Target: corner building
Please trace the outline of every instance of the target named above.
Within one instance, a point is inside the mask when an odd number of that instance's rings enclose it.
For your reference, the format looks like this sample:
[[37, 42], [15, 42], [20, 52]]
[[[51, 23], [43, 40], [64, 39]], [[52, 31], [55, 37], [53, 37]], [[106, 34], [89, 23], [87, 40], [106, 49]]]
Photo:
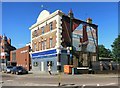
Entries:
[[[93, 35], [91, 36], [89, 34], [93, 32], [94, 29], [89, 33], [89, 31], [85, 31], [87, 27], [89, 28], [97, 28], [97, 25], [79, 20], [78, 20], [73, 17], [73, 28], [70, 28], [70, 16], [73, 15], [72, 11], [70, 11], [68, 15], [65, 15], [62, 11], [58, 10], [54, 12], [51, 15], [48, 11], [44, 10], [40, 13], [40, 14], [37, 19], [37, 22], [34, 24], [29, 28], [31, 31], [31, 45], [32, 51], [30, 52], [31, 56], [31, 60], [32, 68], [33, 71], [46, 72], [48, 71], [48, 67], [47, 65], [49, 61], [51, 63], [52, 71], [53, 72], [59, 72], [60, 70], [63, 71], [64, 65], [74, 64], [72, 65], [76, 67], [79, 66], [80, 66], [79, 63], [81, 63], [83, 57], [84, 60], [82, 61], [84, 62], [83, 66], [89, 66], [90, 63], [92, 59], [92, 61], [96, 61], [97, 45], [98, 47], [97, 37], [94, 36], [97, 36], [97, 31], [94, 31]], [[84, 50], [84, 52], [82, 50], [81, 46], [79, 46], [80, 42], [81, 41], [79, 41], [81, 37], [85, 37], [87, 40], [87, 36], [82, 35], [84, 34], [83, 32], [86, 32], [86, 34], [88, 37], [94, 37], [94, 39], [93, 39], [92, 39]], [[84, 30], [82, 33], [82, 30], [74, 30], [81, 24], [82, 24]], [[74, 53], [71, 53], [71, 47], [72, 45], [74, 48], [72, 51], [74, 50]], [[92, 56], [91, 58], [89, 54], [88, 56], [88, 52], [90, 54], [91, 51]], [[84, 57], [83, 53], [85, 53], [86, 53], [85, 59]], [[86, 24], [86, 27], [84, 27], [84, 24]], [[76, 34], [79, 37], [75, 37]], [[96, 46], [93, 44], [96, 43]], [[72, 33], [73, 31], [73, 35]], [[96, 40], [94, 41], [92, 40]], [[80, 54], [81, 52], [81, 56]], [[92, 27], [89, 27], [90, 26]], [[90, 41], [90, 38], [89, 39]], [[77, 64], [78, 63], [78, 66]]]
[[[61, 41], [62, 35], [62, 21], [61, 21], [63, 13], [59, 10], [58, 10], [51, 14], [48, 11], [44, 10], [40, 13], [40, 14], [37, 19], [37, 22], [34, 24], [29, 28], [31, 31], [31, 43], [32, 53], [31, 51], [32, 70], [35, 71], [47, 72], [48, 70], [47, 66], [48, 62], [51, 62], [52, 72], [58, 72], [57, 70], [57, 66], [60, 65], [61, 65], [61, 69], [63, 72], [63, 66], [67, 64], [68, 64], [67, 53], [67, 52], [66, 48], [62, 47], [61, 42], [62, 44], [62, 39]], [[60, 59], [58, 59], [59, 55], [60, 53]]]

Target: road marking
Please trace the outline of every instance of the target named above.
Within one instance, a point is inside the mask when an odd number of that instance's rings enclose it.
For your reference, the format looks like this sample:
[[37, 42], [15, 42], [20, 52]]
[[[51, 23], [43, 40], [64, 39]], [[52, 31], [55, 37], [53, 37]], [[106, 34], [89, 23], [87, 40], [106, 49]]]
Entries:
[[101, 86], [106, 86], [115, 85], [116, 84], [117, 86], [117, 83], [107, 83], [109, 84], [105, 84]]
[[82, 85], [82, 88], [84, 88], [86, 86], [108, 86], [113, 85], [117, 85], [117, 83], [109, 83], [107, 84], [102, 84], [104, 85], [96, 84], [98, 85], [92, 84], [90, 84]]
[[82, 85], [82, 88], [83, 88], [87, 85]]
[[12, 80], [5, 80], [8, 81], [14, 81]]
[[97, 84], [97, 86], [100, 86], [100, 84]]
[[27, 83], [24, 85], [29, 86], [58, 86], [55, 84], [41, 84], [31, 83]]

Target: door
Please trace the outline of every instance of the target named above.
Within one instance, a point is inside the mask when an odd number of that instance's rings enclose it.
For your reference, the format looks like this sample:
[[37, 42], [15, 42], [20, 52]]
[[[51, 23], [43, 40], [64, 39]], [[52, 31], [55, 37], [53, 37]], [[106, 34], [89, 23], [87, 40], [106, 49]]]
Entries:
[[45, 65], [43, 64], [45, 64], [42, 60], [41, 65], [41, 71], [45, 71]]

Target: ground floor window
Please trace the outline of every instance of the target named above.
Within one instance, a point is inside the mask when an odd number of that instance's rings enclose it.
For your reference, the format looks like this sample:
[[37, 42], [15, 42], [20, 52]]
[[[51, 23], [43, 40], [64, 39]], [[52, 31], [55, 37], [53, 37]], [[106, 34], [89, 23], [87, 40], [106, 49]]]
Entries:
[[33, 66], [36, 67], [38, 66], [38, 62], [33, 62]]

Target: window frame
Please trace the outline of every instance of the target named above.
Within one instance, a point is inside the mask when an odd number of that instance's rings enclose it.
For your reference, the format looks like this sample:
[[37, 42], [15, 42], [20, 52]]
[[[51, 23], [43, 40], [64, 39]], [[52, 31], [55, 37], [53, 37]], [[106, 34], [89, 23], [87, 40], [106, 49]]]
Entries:
[[41, 27], [42, 33], [43, 35], [44, 33], [44, 31], [45, 27], [43, 27], [45, 26]]
[[53, 38], [50, 38], [50, 48], [54, 47], [53, 46]]
[[53, 22], [50, 22], [49, 25], [50, 31], [54, 30], [53, 29]]
[[41, 48], [42, 46], [41, 50], [44, 50], [45, 48], [44, 41], [41, 42]]

